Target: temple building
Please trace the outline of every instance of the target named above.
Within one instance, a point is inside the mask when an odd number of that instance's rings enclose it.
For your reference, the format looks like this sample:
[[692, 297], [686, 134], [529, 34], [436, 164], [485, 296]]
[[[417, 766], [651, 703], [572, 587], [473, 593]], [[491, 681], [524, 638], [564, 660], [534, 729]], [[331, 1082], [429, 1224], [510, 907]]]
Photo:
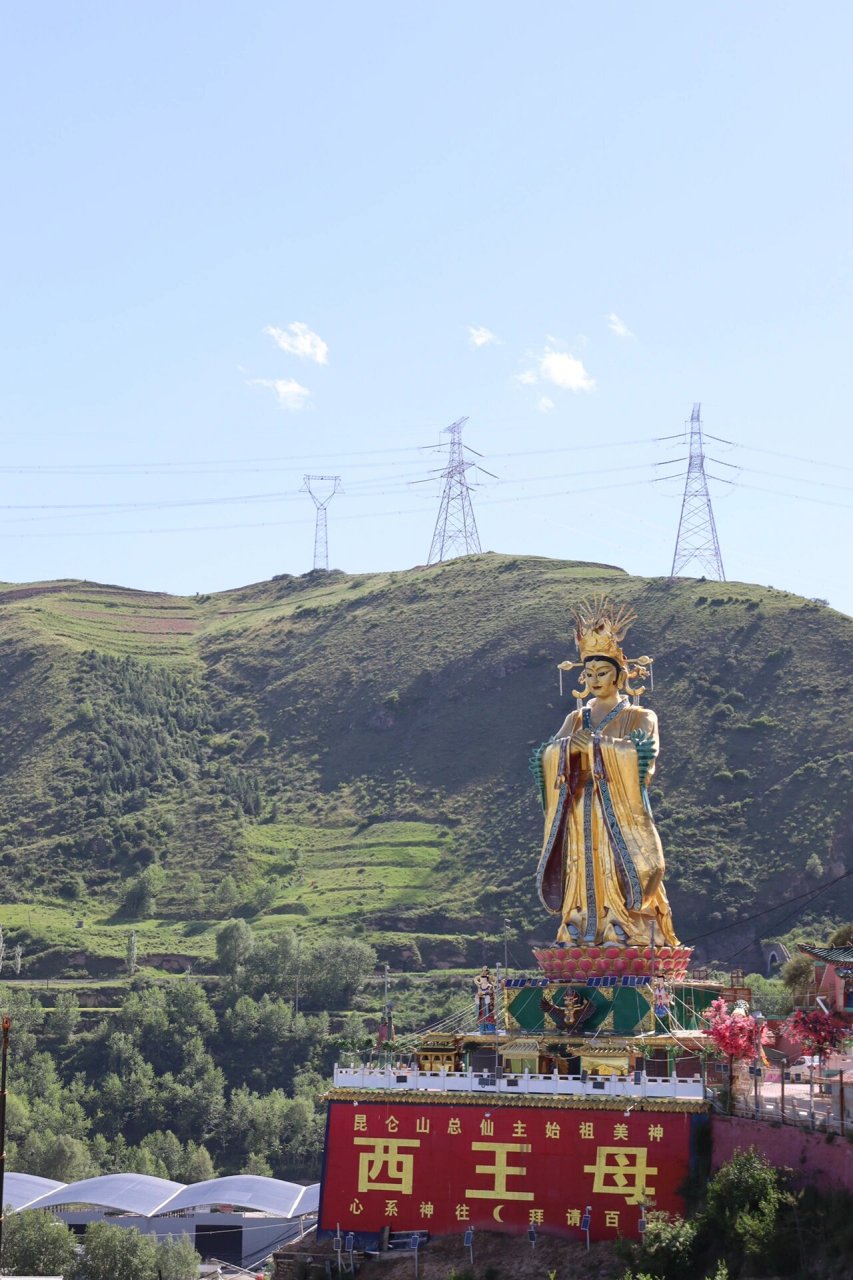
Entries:
[[809, 1004], [815, 1007], [825, 1006], [825, 1012], [835, 1013], [846, 1018], [853, 1028], [853, 946], [843, 947], [821, 947], [799, 944], [799, 951], [815, 960], [815, 984], [809, 995]]

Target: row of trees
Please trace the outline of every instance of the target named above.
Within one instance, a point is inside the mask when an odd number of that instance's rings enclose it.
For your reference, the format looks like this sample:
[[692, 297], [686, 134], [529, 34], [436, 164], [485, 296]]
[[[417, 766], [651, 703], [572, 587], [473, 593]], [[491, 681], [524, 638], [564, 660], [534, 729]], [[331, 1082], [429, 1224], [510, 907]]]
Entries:
[[[706, 1015], [709, 1034], [719, 1052], [733, 1060], [747, 1060], [758, 1056], [768, 1036], [767, 1027], [750, 1013], [736, 1009], [730, 1012], [726, 1001], [721, 997], [713, 1001]], [[843, 1018], [818, 1009], [811, 1011], [797, 1009], [781, 1025], [785, 1036], [796, 1043], [808, 1054], [818, 1056], [821, 1060], [829, 1053], [840, 1046], [849, 1035], [849, 1028]]]
[[49, 1011], [24, 990], [10, 989], [4, 998], [13, 1020], [7, 1117], [7, 1166], [66, 1182], [103, 1172], [133, 1170], [191, 1183], [222, 1173], [248, 1171], [286, 1177], [318, 1175], [325, 1123], [320, 1100], [333, 1064], [344, 1046], [364, 1035], [363, 1021], [351, 1011], [352, 1000], [375, 963], [375, 952], [362, 942], [339, 941], [330, 957], [323, 944], [307, 945], [287, 929], [259, 938], [242, 919], [222, 927], [217, 944], [225, 977], [210, 995], [201, 982], [185, 977], [158, 984], [135, 980], [117, 1009], [94, 1023], [84, 1021], [75, 995], [62, 991]]
[[124, 1228], [103, 1222], [91, 1224], [86, 1230], [79, 1250], [76, 1236], [67, 1225], [43, 1211], [33, 1210], [7, 1216], [5, 1220], [0, 1268], [4, 1275], [61, 1275], [67, 1280], [196, 1280], [200, 1258], [187, 1235], [169, 1236], [161, 1240], [132, 1228]]

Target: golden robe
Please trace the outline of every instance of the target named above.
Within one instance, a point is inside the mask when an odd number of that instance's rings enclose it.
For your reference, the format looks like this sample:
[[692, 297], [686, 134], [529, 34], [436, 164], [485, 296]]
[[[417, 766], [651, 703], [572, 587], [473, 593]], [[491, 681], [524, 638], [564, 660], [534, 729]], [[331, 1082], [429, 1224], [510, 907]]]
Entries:
[[[652, 817], [646, 786], [653, 774], [659, 743], [656, 713], [625, 700], [594, 729], [590, 721], [590, 706], [571, 714], [564, 727], [565, 737], [556, 738], [542, 749], [540, 762], [545, 816], [545, 837], [536, 882], [544, 907], [562, 917], [556, 941], [581, 945], [678, 945], [663, 884], [664, 858], [660, 839]], [[569, 737], [583, 727], [594, 732], [592, 753], [572, 746]]]

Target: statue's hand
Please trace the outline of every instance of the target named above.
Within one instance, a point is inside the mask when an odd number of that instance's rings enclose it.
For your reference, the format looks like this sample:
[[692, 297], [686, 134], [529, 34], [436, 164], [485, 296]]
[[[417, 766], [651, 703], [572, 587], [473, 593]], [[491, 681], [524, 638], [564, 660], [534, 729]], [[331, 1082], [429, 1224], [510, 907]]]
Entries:
[[580, 729], [572, 734], [570, 740], [571, 746], [578, 750], [585, 751], [591, 750], [593, 739], [591, 730], [585, 729]]

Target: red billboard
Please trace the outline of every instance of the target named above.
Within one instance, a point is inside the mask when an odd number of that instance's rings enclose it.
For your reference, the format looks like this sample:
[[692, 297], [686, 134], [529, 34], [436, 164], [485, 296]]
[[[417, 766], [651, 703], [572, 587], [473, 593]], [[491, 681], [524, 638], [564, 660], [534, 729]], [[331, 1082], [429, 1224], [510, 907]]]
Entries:
[[636, 1237], [644, 1206], [683, 1214], [684, 1202], [678, 1191], [689, 1170], [691, 1121], [700, 1117], [671, 1112], [540, 1107], [433, 1104], [429, 1102], [352, 1102], [336, 1100], [330, 1103], [319, 1222], [320, 1231], [340, 1229], [373, 1236], [387, 1226], [396, 1231], [427, 1231], [434, 1235], [464, 1232], [468, 1227], [523, 1232], [533, 1227], [544, 1232], [579, 1235], [584, 1212], [591, 1207], [590, 1238]]

